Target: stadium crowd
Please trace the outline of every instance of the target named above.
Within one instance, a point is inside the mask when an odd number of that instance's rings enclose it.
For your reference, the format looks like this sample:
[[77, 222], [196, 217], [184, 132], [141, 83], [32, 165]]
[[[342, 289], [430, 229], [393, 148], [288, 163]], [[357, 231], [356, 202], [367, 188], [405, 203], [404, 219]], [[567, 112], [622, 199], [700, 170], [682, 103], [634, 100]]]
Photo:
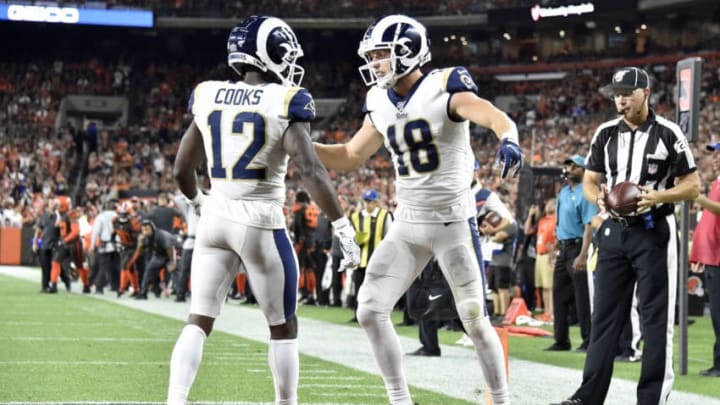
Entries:
[[[55, 61], [47, 65], [27, 64], [4, 64], [0, 78], [0, 137], [4, 140], [0, 160], [3, 206], [22, 213], [23, 223], [31, 223], [37, 208], [34, 195], [77, 192], [73, 187], [84, 186], [85, 193], [78, 193], [80, 204], [100, 202], [99, 197], [118, 197], [120, 192], [130, 190], [174, 191], [175, 186], [169, 173], [182, 131], [190, 118], [186, 110], [188, 90], [203, 77], [203, 69], [183, 66], [173, 70], [168, 66], [151, 65], [135, 76], [131, 66], [120, 64], [103, 64], [95, 60], [84, 64]], [[564, 158], [575, 153], [584, 153], [594, 127], [611, 113], [608, 98], [600, 89], [613, 69], [594, 72], [579, 71], [559, 83], [552, 81], [528, 82], [490, 86], [491, 77], [476, 77], [482, 89], [491, 89], [491, 95], [513, 95], [515, 100], [508, 112], [519, 126], [522, 145], [533, 166], [560, 166]], [[68, 94], [112, 95], [125, 93], [132, 87], [132, 94], [144, 94], [145, 98], [134, 103], [140, 124], [113, 130], [100, 128], [89, 133], [85, 128], [75, 128], [70, 125], [55, 129], [56, 115], [62, 98]], [[392, 168], [387, 154], [378, 154], [363, 171], [335, 177], [340, 193], [355, 201], [363, 190], [375, 187], [383, 195], [385, 205], [392, 207], [392, 176], [386, 176]], [[345, 142], [353, 129], [359, 127], [364, 89], [358, 80], [348, 78], [347, 100], [323, 128], [316, 128], [313, 133], [322, 143]], [[720, 125], [718, 59], [707, 60], [704, 67], [702, 105], [698, 145], [714, 141]], [[478, 161], [482, 163], [481, 176], [483, 183], [509, 197], [506, 202], [512, 207], [514, 203], [514, 182], [500, 183], [492, 169], [493, 139], [480, 129], [475, 129], [473, 139]], [[665, 65], [656, 70], [651, 103], [659, 114], [670, 117], [674, 116], [673, 66]], [[713, 178], [709, 165], [699, 148], [695, 153], [706, 180]], [[288, 181], [290, 202], [296, 182], [296, 173], [290, 168]], [[86, 169], [75, 167], [82, 158], [83, 146], [88, 152]], [[77, 182], [77, 172], [87, 172], [82, 185]]]
[[[139, 215], [151, 209], [153, 197], [162, 192], [175, 194], [176, 188], [171, 171], [180, 138], [191, 117], [186, 110], [190, 90], [201, 80], [233, 78], [226, 66], [186, 63], [176, 64], [135, 61], [129, 58], [105, 57], [5, 62], [0, 65], [0, 137], [3, 141], [0, 156], [0, 197], [3, 226], [34, 226], [48, 200], [56, 195], [71, 195], [75, 206], [88, 218], [101, 211], [107, 201], [127, 199], [135, 194], [143, 197], [137, 211]], [[492, 100], [499, 96], [513, 99], [506, 109], [518, 126], [522, 148], [532, 166], [560, 167], [566, 158], [574, 154], [585, 154], [594, 128], [613, 114], [608, 93], [603, 88], [616, 66], [568, 69], [568, 75], [561, 80], [498, 82], [490, 73], [477, 73], [474, 78], [483, 97]], [[354, 64], [346, 59], [324, 63], [308, 57], [305, 85], [317, 97], [346, 97], [337, 113], [319, 123], [313, 130], [313, 137], [321, 143], [343, 143], [361, 123], [365, 88], [357, 77]], [[129, 125], [116, 128], [98, 127], [85, 123], [57, 125], [62, 99], [69, 94], [124, 96], [130, 101]], [[392, 166], [388, 153], [383, 151], [371, 159], [361, 170], [341, 175], [331, 172], [337, 191], [356, 209], [360, 209], [363, 191], [370, 189], [378, 190], [381, 205], [392, 211], [395, 205]], [[717, 56], [704, 60], [699, 138], [692, 146], [706, 186], [716, 177], [702, 145], [717, 141], [720, 128], [720, 64]], [[483, 185], [497, 193], [522, 224], [525, 218], [524, 208], [518, 205], [518, 180], [501, 181], [493, 165], [496, 142], [491, 134], [480, 128], [472, 128], [472, 142], [480, 168], [476, 174]], [[652, 82], [651, 104], [660, 115], [674, 119], [674, 64], [651, 64]], [[289, 222], [299, 182], [297, 170], [291, 164], [287, 179], [287, 209]]]

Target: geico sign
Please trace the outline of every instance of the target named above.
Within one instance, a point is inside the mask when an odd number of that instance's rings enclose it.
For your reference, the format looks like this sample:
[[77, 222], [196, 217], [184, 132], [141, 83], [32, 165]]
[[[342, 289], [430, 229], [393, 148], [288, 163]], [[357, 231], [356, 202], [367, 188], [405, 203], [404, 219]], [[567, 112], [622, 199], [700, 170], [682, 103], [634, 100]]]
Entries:
[[79, 22], [79, 12], [77, 8], [64, 7], [42, 6], [9, 5], [7, 14], [8, 20], [19, 21], [45, 22], [56, 23], [68, 23], [73, 24]]

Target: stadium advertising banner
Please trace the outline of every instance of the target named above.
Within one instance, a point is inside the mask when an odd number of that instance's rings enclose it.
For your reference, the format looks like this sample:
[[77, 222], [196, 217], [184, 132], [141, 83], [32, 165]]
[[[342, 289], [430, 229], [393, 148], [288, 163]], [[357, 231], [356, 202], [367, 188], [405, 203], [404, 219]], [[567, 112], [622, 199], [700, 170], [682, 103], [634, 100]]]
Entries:
[[71, 7], [49, 6], [17, 4], [0, 4], [0, 21], [36, 22], [51, 23], [92, 25], [152, 28], [154, 21], [152, 11], [140, 10], [113, 10]]
[[551, 6], [544, 6], [530, 2], [528, 7], [505, 8], [492, 9], [488, 11], [488, 20], [510, 22], [523, 24], [528, 23], [532, 24], [547, 23], [555, 24], [559, 21], [566, 20], [581, 21], [587, 19], [605, 18], [617, 14], [626, 15], [637, 12], [637, 0], [620, 0], [580, 1], [569, 1], [564, 4], [555, 4]]

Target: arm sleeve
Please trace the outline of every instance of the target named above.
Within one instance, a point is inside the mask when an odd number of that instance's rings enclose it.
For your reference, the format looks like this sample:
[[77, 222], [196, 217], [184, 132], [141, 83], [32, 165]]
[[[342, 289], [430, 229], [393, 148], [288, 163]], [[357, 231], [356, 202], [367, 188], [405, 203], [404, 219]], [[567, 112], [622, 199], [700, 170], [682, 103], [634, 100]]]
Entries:
[[693, 155], [686, 138], [678, 126], [677, 128], [673, 128], [673, 132], [675, 136], [675, 140], [673, 146], [670, 151], [670, 155], [673, 175], [676, 177], [683, 176], [696, 171], [696, 167]]
[[292, 122], [310, 122], [314, 120], [316, 116], [315, 105], [312, 95], [304, 88], [293, 88], [288, 92], [287, 97], [286, 110], [288, 119]]
[[448, 68], [445, 72], [446, 77], [445, 86], [446, 91], [451, 94], [458, 92], [470, 91], [476, 94], [478, 93], [478, 87], [465, 67], [455, 67], [453, 68]]
[[593, 136], [588, 154], [586, 158], [586, 169], [596, 172], [603, 173], [605, 172], [605, 167], [604, 163], [605, 159], [604, 153], [605, 137], [599, 128]]

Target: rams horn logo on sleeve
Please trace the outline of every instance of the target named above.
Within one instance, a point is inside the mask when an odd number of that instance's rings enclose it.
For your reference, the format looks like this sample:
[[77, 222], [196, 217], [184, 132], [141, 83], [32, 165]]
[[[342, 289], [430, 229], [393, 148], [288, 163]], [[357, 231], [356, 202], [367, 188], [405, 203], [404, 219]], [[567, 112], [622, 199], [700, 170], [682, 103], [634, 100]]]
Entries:
[[467, 74], [463, 73], [460, 77], [464, 85], [469, 89], [473, 88], [473, 82], [472, 80]]
[[313, 112], [314, 115], [316, 111], [314, 100], [309, 101], [304, 107], [304, 109], [309, 111]]

